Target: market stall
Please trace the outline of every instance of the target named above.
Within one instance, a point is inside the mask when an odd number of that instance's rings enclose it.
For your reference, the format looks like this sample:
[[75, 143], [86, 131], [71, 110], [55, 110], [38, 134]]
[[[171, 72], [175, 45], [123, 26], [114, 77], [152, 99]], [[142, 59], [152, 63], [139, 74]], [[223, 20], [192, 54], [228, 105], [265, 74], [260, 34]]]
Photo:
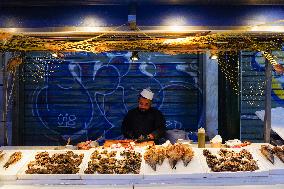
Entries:
[[[6, 187], [60, 185], [64, 187], [75, 185], [82, 187], [86, 185], [121, 185], [132, 188], [155, 185], [217, 186], [264, 185], [272, 186], [284, 184], [284, 146], [271, 146], [270, 141], [270, 133], [271, 127], [283, 137], [282, 121], [275, 128], [271, 107], [272, 73], [283, 75], [284, 54], [276, 52], [283, 51], [284, 37], [283, 30], [275, 30], [274, 24], [283, 24], [282, 13], [274, 15], [276, 7], [256, 7], [253, 13], [268, 12], [274, 16], [263, 24], [244, 22], [242, 16], [250, 13], [250, 7], [228, 7], [235, 14], [223, 13], [224, 7], [205, 7], [177, 6], [177, 12], [185, 11], [186, 15], [164, 19], [173, 23], [160, 23], [159, 15], [153, 11], [153, 15], [144, 14], [139, 21], [142, 26], [136, 25], [136, 11], [140, 5], [130, 5], [82, 7], [79, 12], [71, 6], [65, 9], [59, 6], [47, 6], [42, 12], [46, 12], [46, 22], [41, 21], [38, 7], [21, 8], [14, 14], [19, 17], [27, 15], [25, 28], [2, 25], [5, 29], [0, 31], [0, 61], [3, 72], [0, 81], [2, 102], [1, 137], [4, 146], [0, 146], [0, 186]], [[149, 13], [156, 9], [166, 17], [171, 6], [149, 6], [142, 5], [139, 9]], [[65, 16], [63, 10], [73, 14], [73, 21], [64, 20], [64, 27], [49, 13], [57, 11], [57, 18]], [[99, 23], [100, 19], [89, 19], [86, 14], [90, 9], [108, 22], [108, 26]], [[255, 123], [255, 112], [260, 106], [264, 109], [261, 113], [264, 124]], [[191, 10], [198, 19], [194, 30], [187, 19], [192, 17]], [[6, 6], [0, 14], [1, 25], [5, 21], [1, 16], [11, 12], [11, 6]], [[151, 115], [147, 117], [140, 116], [154, 107]], [[283, 90], [281, 77], [276, 88]], [[129, 112], [136, 108], [139, 112], [128, 116]], [[218, 18], [230, 16], [224, 23]], [[130, 8], [130, 13], [126, 14], [126, 8]], [[203, 18], [198, 12], [206, 13]], [[245, 21], [251, 21], [251, 14]], [[214, 24], [220, 25], [216, 31]], [[277, 92], [278, 98], [283, 94]], [[265, 60], [258, 61], [260, 56]]]
[[34, 147], [34, 150], [25, 150], [20, 147], [2, 148], [1, 155], [1, 182], [4, 184], [29, 184], [33, 183], [44, 184], [50, 183], [57, 184], [61, 183], [78, 184], [131, 184], [135, 185], [151, 183], [190, 183], [193, 185], [198, 185], [203, 184], [208, 185], [225, 184], [223, 185], [246, 184], [283, 184], [283, 173], [284, 169], [283, 156], [283, 147], [280, 146], [272, 148], [269, 144], [253, 144], [239, 148], [212, 148], [208, 145], [207, 148], [199, 148], [195, 145], [176, 143], [174, 144], [166, 143], [163, 145], [154, 145], [136, 146], [133, 143], [132, 147], [97, 147], [86, 150], [71, 150], [67, 149], [55, 150]]

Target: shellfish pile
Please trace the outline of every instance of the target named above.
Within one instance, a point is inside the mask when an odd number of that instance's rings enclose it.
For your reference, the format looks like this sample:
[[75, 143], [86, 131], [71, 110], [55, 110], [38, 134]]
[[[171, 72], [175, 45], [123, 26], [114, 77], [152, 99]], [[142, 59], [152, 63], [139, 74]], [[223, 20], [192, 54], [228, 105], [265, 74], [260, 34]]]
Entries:
[[218, 152], [219, 157], [216, 156], [218, 155], [213, 155], [209, 150], [205, 149], [203, 150], [203, 154], [206, 158], [206, 161], [210, 169], [215, 172], [221, 172], [228, 171], [232, 172], [241, 171], [254, 171], [259, 169], [257, 163], [253, 158], [251, 153], [244, 149], [239, 152], [235, 152], [230, 150], [224, 149], [220, 149], [219, 154]]
[[117, 151], [109, 151], [105, 150], [101, 152], [97, 150], [95, 150], [91, 155], [90, 160], [88, 163], [88, 167], [84, 172], [87, 174], [92, 174], [96, 173], [101, 174], [139, 174], [140, 172], [142, 157], [140, 153], [138, 152], [126, 150], [122, 151], [118, 156]]
[[26, 174], [75, 174], [79, 172], [79, 166], [82, 162], [84, 155], [85, 154], [82, 154], [78, 155], [71, 151], [67, 151], [66, 153], [57, 153], [51, 156], [50, 155], [49, 153], [45, 151], [46, 152], [41, 152], [35, 155], [35, 161], [31, 161], [28, 165], [28, 169], [26, 170]]
[[19, 161], [22, 157], [22, 152], [14, 152], [9, 158], [7, 162], [5, 163], [3, 167], [6, 168], [7, 168], [11, 165]]
[[162, 165], [162, 162], [163, 164], [165, 158], [168, 158], [169, 162], [170, 165], [172, 169], [175, 169], [178, 161], [182, 159], [184, 166], [187, 166], [188, 164], [192, 159], [194, 155], [194, 153], [191, 147], [187, 145], [177, 143], [173, 145], [168, 145], [167, 147], [159, 146], [151, 146], [144, 154], [144, 159], [147, 164], [155, 171], [156, 171], [156, 166], [158, 165]]

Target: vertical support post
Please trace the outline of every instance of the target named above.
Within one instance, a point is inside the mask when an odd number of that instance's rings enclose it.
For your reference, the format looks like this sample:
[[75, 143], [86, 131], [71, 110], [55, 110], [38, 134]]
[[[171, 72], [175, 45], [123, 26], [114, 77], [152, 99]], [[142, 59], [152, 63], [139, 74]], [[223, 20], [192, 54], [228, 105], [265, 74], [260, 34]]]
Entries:
[[266, 59], [265, 64], [265, 101], [265, 108], [264, 125], [264, 142], [266, 143], [270, 143], [271, 124], [271, 95], [272, 71], [272, 65]]
[[4, 104], [4, 96], [3, 98], [4, 93], [3, 91], [4, 89], [3, 80], [4, 72], [3, 74], [4, 68], [4, 63], [3, 56], [4, 58], [3, 54], [5, 53], [0, 53], [0, 71], [1, 69], [0, 74], [1, 74], [0, 79], [0, 94], [1, 92], [0, 97], [1, 97], [0, 101], [1, 107], [0, 113], [1, 111], [1, 116], [0, 133], [0, 145], [3, 145], [4, 143], [4, 123], [3, 118], [4, 106], [3, 102]]
[[131, 2], [129, 5], [128, 21], [130, 28], [130, 30], [135, 30], [133, 31], [137, 30], [136, 15], [136, 10], [137, 4], [135, 2]]
[[[19, 118], [22, 118], [20, 111], [21, 110], [20, 108], [24, 101], [24, 99], [22, 100], [20, 100], [20, 94], [22, 94], [22, 92], [21, 93], [18, 91], [23, 91], [24, 90], [20, 90], [20, 83], [19, 74], [20, 70], [18, 66], [15, 71], [13, 76], [14, 78], [12, 79], [14, 87], [12, 93], [13, 97], [11, 97], [13, 102], [11, 108], [12, 106], [12, 135], [11, 139], [12, 145], [18, 146], [22, 145], [21, 136], [22, 131], [20, 128], [20, 124], [25, 122]], [[22, 109], [23, 114], [24, 116], [24, 112]]]
[[239, 102], [240, 118], [240, 140], [242, 140], [242, 106], [243, 92], [242, 81], [243, 83], [242, 78], [243, 80], [242, 71], [243, 68], [242, 63], [242, 51], [240, 51], [239, 54], [239, 67], [238, 65], [239, 71]]
[[239, 107], [240, 111], [240, 140], [242, 140], [242, 109], [243, 111], [242, 107], [243, 93], [243, 64], [242, 55], [242, 51], [240, 51], [239, 54], [239, 96], [240, 94], [239, 98], [240, 100], [239, 104], [240, 108]]
[[4, 146], [7, 146], [8, 144], [8, 138], [7, 121], [7, 110], [8, 112], [7, 105], [7, 100], [8, 102], [7, 95], [7, 88], [8, 82], [6, 72], [6, 64], [5, 53], [3, 53], [2, 56], [2, 60], [3, 68], [2, 66], [3, 72], [3, 97], [2, 101], [3, 103], [2, 120], [3, 132], [4, 136], [4, 140], [3, 142]]
[[[201, 89], [201, 96], [198, 101], [198, 105], [201, 105], [201, 107], [197, 106], [199, 107], [199, 112], [201, 113], [200, 117], [203, 121], [202, 125], [201, 126], [205, 128], [207, 131], [206, 114], [206, 53], [202, 53], [198, 54], [198, 64], [199, 62], [198, 68], [199, 66], [198, 73], [198, 85]], [[199, 126], [202, 123], [198, 123]], [[200, 102], [201, 100], [201, 104]]]
[[216, 59], [211, 59], [210, 56], [211, 54], [208, 50], [205, 55], [203, 74], [204, 74], [203, 79], [204, 84], [203, 89], [205, 105], [204, 106], [205, 113], [206, 127], [206, 131], [210, 139], [214, 137], [214, 136], [218, 134], [218, 60]]

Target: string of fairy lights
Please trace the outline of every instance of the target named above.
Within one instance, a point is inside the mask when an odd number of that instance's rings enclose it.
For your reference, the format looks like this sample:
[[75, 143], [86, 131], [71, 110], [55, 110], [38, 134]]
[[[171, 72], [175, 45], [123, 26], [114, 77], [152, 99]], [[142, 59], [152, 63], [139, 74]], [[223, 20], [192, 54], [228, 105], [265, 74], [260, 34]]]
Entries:
[[[226, 79], [230, 84], [232, 88], [237, 95], [242, 95], [242, 103], [246, 103], [251, 106], [256, 107], [264, 106], [264, 102], [265, 86], [266, 82], [265, 79], [264, 72], [260, 72], [251, 68], [251, 60], [239, 60], [240, 57], [237, 52], [231, 52], [228, 57], [225, 52], [219, 53], [219, 57], [217, 62], [221, 71], [224, 75]], [[263, 62], [265, 62], [265, 59], [274, 66], [280, 64], [276, 61], [276, 57], [271, 54], [267, 52], [261, 52], [263, 56]], [[240, 64], [244, 65], [249, 64], [246, 69], [240, 70]], [[248, 74], [247, 78], [239, 74]], [[250, 59], [253, 58], [254, 55], [250, 55]], [[242, 78], [246, 81], [240, 80], [238, 80]], [[241, 82], [242, 88], [239, 87]], [[273, 73], [276, 73], [276, 68], [275, 70]]]
[[[137, 27], [137, 31], [147, 37], [135, 40], [121, 39], [115, 40], [115, 33], [107, 32], [85, 40], [79, 41], [55, 40], [32, 37], [22, 34], [14, 34], [6, 32], [0, 32], [0, 52], [28, 52], [39, 51], [52, 52], [50, 56], [46, 57], [32, 57], [27, 66], [31, 70], [37, 71], [27, 73], [33, 78], [33, 82], [38, 83], [51, 72], [55, 70], [50, 70], [46, 71], [46, 65], [53, 65], [56, 59], [60, 64], [64, 59], [64, 52], [78, 52], [82, 51], [89, 52], [98, 53], [110, 51], [132, 51], [137, 50], [151, 52], [159, 52], [169, 54], [198, 53], [208, 51], [214, 54], [218, 55], [218, 64], [221, 71], [229, 82], [233, 90], [238, 95], [242, 92], [242, 97], [252, 106], [263, 97], [265, 81], [259, 80], [248, 88], [244, 88], [240, 92], [239, 73], [238, 69], [240, 66], [240, 62], [238, 52], [243, 51], [257, 51], [262, 52], [263, 56], [272, 64], [274, 70], [283, 74], [284, 70], [281, 64], [277, 62], [276, 57], [267, 51], [276, 51], [281, 50], [284, 43], [284, 33], [265, 34], [258, 36], [247, 33], [211, 33], [209, 32], [181, 38], [169, 39], [166, 37], [159, 37], [148, 35]], [[17, 67], [26, 61], [18, 58], [12, 63], [8, 63], [7, 70], [11, 72]], [[271, 23], [282, 23], [284, 20], [280, 20]], [[113, 32], [126, 24], [114, 28]], [[250, 26], [249, 28], [256, 26]], [[22, 76], [21, 78], [26, 78]]]
[[242, 102], [246, 103], [251, 106], [256, 107], [264, 106], [264, 102], [265, 84], [264, 76], [260, 78], [257, 71], [253, 71], [254, 75], [258, 77], [253, 77], [254, 79], [253, 81], [245, 82], [243, 82], [243, 86], [246, 83], [247, 86], [242, 88], [242, 92], [241, 90], [242, 96]]
[[240, 91], [239, 88], [239, 71], [238, 73], [239, 64], [238, 53], [236, 52], [229, 52], [231, 53], [225, 52], [219, 52], [218, 55], [218, 60], [217, 62], [219, 67], [221, 71], [224, 75], [227, 81], [229, 81], [230, 84], [234, 92], [235, 92], [238, 96]]

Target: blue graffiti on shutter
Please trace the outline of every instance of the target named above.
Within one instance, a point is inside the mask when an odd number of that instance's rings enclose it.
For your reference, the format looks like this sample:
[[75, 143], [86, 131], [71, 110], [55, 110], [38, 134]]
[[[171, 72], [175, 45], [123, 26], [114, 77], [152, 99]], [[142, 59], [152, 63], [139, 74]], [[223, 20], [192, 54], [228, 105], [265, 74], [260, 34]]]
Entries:
[[[202, 94], [198, 81], [199, 74], [198, 65], [198, 60], [196, 55], [182, 55], [170, 56], [157, 53], [139, 53], [141, 59], [137, 62], [128, 61], [132, 52], [116, 52], [96, 54], [90, 53], [65, 53], [65, 60], [44, 59], [34, 62], [35, 55], [31, 54], [26, 60], [25, 69], [25, 109], [24, 138], [25, 144], [32, 145], [33, 142], [29, 136], [46, 136], [37, 138], [37, 144], [55, 144], [61, 141], [66, 141], [69, 137], [74, 141], [80, 141], [90, 139], [95, 139], [102, 135], [107, 139], [120, 139], [122, 136], [120, 130], [122, 120], [127, 111], [137, 106], [137, 97], [141, 90], [146, 87], [151, 87], [155, 95], [153, 102], [153, 106], [161, 110], [165, 114], [167, 129], [183, 129], [189, 131], [195, 131], [201, 118], [201, 103], [199, 99]], [[44, 69], [46, 73], [44, 78], [37, 83], [33, 82], [33, 72], [38, 71], [39, 68]], [[48, 137], [49, 141], [45, 142]]]

